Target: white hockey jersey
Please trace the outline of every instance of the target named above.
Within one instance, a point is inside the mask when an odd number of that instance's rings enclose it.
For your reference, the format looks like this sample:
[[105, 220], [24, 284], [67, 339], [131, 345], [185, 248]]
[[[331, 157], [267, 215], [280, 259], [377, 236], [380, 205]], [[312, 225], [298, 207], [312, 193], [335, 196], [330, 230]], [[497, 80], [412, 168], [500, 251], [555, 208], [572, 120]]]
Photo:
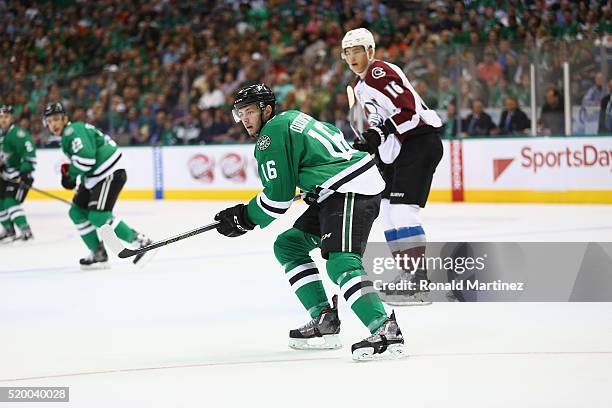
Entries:
[[393, 162], [400, 152], [402, 140], [408, 137], [407, 133], [419, 126], [428, 125], [437, 128], [442, 126], [442, 121], [435, 111], [428, 108], [410, 83], [405, 75], [399, 67], [393, 64], [377, 60], [369, 66], [366, 77], [358, 80], [354, 87], [356, 97], [366, 114], [381, 118], [381, 122], [387, 119], [391, 120], [398, 132], [388, 137], [384, 143], [379, 146], [379, 151], [382, 161], [388, 164]]

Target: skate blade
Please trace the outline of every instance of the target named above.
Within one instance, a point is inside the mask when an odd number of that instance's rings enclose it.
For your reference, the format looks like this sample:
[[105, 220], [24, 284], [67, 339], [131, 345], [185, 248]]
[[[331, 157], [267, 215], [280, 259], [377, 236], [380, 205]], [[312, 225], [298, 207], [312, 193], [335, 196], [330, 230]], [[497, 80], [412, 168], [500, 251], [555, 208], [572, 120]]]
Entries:
[[289, 338], [289, 347], [296, 350], [329, 350], [338, 349], [342, 347], [342, 345], [338, 335], [323, 335], [322, 337], [318, 337], [309, 339], [301, 339]]
[[352, 356], [353, 360], [358, 361], [370, 361], [391, 360], [395, 360], [407, 358], [408, 356], [407, 352], [403, 344], [394, 344], [388, 346], [386, 350], [382, 353], [378, 354], [374, 354], [374, 347], [366, 347], [358, 349], [352, 352]]
[[413, 295], [401, 296], [395, 296], [394, 295], [395, 299], [391, 299], [383, 300], [383, 302], [389, 305], [394, 306], [422, 306], [431, 305], [432, 303], [429, 298], [428, 293], [424, 292], [420, 292]]
[[102, 270], [106, 269], [110, 269], [110, 265], [106, 262], [102, 262], [104, 263], [97, 263], [93, 265], [81, 265], [81, 270], [85, 271]]

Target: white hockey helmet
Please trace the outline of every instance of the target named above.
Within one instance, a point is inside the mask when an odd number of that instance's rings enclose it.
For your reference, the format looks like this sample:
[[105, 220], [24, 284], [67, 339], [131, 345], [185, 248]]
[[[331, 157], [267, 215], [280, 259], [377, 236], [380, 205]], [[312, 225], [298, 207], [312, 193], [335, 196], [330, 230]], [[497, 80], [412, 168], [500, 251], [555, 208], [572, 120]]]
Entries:
[[341, 55], [343, 59], [346, 59], [344, 52], [345, 49], [356, 46], [363, 46], [367, 53], [370, 46], [372, 49], [372, 56], [370, 59], [374, 58], [375, 45], [375, 41], [373, 36], [371, 32], [365, 28], [356, 28], [358, 29], [351, 30], [346, 33], [342, 40], [342, 53]]

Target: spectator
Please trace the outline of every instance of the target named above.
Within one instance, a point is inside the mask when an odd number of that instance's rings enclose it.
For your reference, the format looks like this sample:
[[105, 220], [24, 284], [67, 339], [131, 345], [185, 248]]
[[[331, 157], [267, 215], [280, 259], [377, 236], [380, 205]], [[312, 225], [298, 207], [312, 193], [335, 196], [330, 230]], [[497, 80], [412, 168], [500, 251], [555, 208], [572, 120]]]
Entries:
[[526, 114], [520, 109], [516, 98], [512, 96], [506, 97], [505, 103], [506, 109], [502, 112], [498, 128], [496, 129], [494, 133], [502, 135], [507, 135], [526, 134], [528, 131], [530, 126], [530, 122]]
[[540, 123], [541, 133], [548, 135], [565, 135], [565, 125], [564, 110], [561, 101], [561, 96], [558, 90], [553, 88], [549, 88], [546, 93], [546, 101], [541, 110]]
[[491, 131], [495, 126], [491, 118], [484, 110], [483, 104], [481, 100], [476, 99], [472, 101], [472, 111], [462, 122], [462, 136], [486, 136], [490, 135]]
[[199, 121], [195, 118], [191, 112], [181, 120], [179, 120], [175, 129], [176, 135], [176, 139], [178, 144], [197, 144], [199, 136], [201, 131]]
[[448, 137], [455, 137], [458, 135], [457, 116], [456, 106], [454, 102], [448, 103], [447, 112], [447, 118], [445, 124], [444, 131], [444, 135]]
[[601, 99], [600, 104], [600, 111], [598, 133], [601, 134], [607, 134], [612, 135], [612, 78], [608, 82], [608, 94]]
[[588, 90], [582, 99], [582, 106], [585, 107], [592, 106], [596, 106], [600, 104], [601, 100], [605, 94], [604, 77], [602, 72], [597, 72], [595, 76], [594, 84]]
[[502, 65], [499, 62], [495, 61], [495, 56], [492, 52], [487, 52], [484, 58], [484, 62], [478, 64], [477, 69], [477, 78], [486, 83], [489, 87], [493, 87], [499, 80], [502, 77], [503, 71]]
[[164, 133], [166, 130], [165, 126], [166, 120], [166, 113], [163, 109], [159, 109], [155, 115], [155, 119], [152, 126], [150, 130], [149, 143], [153, 145], [159, 144], [163, 143]]

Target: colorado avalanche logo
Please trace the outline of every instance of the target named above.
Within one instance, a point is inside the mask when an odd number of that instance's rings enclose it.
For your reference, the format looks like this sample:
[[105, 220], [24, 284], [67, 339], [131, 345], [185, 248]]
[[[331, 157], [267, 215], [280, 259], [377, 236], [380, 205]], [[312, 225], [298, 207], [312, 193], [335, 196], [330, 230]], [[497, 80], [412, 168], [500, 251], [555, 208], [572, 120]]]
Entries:
[[247, 177], [246, 172], [247, 163], [242, 156], [236, 153], [228, 153], [222, 157], [220, 161], [220, 166], [223, 176], [233, 181], [238, 182], [245, 182]]
[[375, 79], [379, 79], [385, 76], [386, 74], [385, 70], [383, 68], [379, 67], [376, 67], [372, 69], [372, 77]]
[[190, 174], [194, 179], [204, 183], [210, 183], [214, 181], [214, 159], [204, 154], [196, 154], [189, 159], [188, 163], [188, 167]]

